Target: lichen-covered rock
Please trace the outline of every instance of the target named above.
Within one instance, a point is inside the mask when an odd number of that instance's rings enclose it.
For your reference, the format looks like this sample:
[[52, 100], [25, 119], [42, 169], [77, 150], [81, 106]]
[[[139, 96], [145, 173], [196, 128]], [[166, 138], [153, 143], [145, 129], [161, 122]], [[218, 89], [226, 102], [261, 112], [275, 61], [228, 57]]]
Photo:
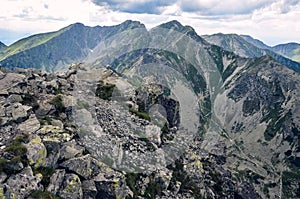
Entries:
[[22, 102], [22, 97], [21, 96], [16, 94], [14, 94], [10, 95], [7, 99], [7, 103], [13, 103]]
[[44, 100], [46, 101], [42, 100], [44, 101], [39, 101], [38, 104], [39, 108], [36, 110], [35, 114], [40, 117], [44, 117], [50, 114], [52, 110], [53, 112], [54, 110], [54, 109], [52, 105], [46, 102], [48, 101]]
[[37, 132], [41, 137], [43, 141], [63, 142], [66, 142], [71, 140], [72, 136], [68, 133], [62, 129], [58, 126], [48, 125], [46, 125], [43, 127]]
[[64, 199], [82, 199], [83, 197], [83, 193], [82, 191], [80, 178], [77, 175], [73, 174], [66, 174], [59, 192], [60, 197], [61, 197]]
[[15, 175], [10, 176], [5, 185], [6, 189], [10, 192], [14, 194], [16, 198], [24, 198], [30, 194], [32, 190], [41, 190], [42, 188], [43, 187], [39, 184], [41, 180], [42, 179], [38, 177], [33, 175], [32, 169], [30, 167], [26, 167], [22, 172]]
[[82, 152], [84, 151], [84, 148], [77, 145], [75, 141], [66, 143], [61, 149], [60, 152], [60, 159], [63, 160], [67, 160], [75, 157], [82, 156]]
[[47, 150], [46, 166], [47, 167], [56, 167], [58, 161], [60, 156], [61, 145], [62, 144], [56, 141], [45, 141], [43, 142]]
[[19, 125], [17, 129], [24, 133], [35, 133], [40, 127], [40, 123], [35, 116], [36, 115], [31, 115], [28, 120], [25, 121], [20, 124]]
[[6, 114], [8, 117], [12, 117], [12, 120], [19, 122], [22, 120], [24, 120], [27, 116], [27, 111], [31, 108], [27, 106], [23, 106], [23, 105], [19, 103], [16, 103], [6, 108]]
[[87, 180], [82, 182], [83, 198], [86, 199], [92, 199], [96, 198], [97, 193], [97, 189], [94, 181], [90, 180]]
[[34, 135], [30, 137], [30, 140], [28, 144], [26, 144], [27, 152], [27, 157], [29, 161], [29, 164], [36, 168], [43, 166], [46, 164], [47, 150], [45, 146], [42, 142], [41, 138], [37, 135]]
[[61, 187], [66, 174], [65, 170], [61, 169], [57, 170], [56, 169], [55, 173], [51, 176], [49, 186], [48, 184], [47, 191], [48, 191], [55, 195], [59, 192], [60, 188]]
[[59, 165], [62, 167], [67, 168], [72, 171], [84, 178], [86, 179], [90, 179], [91, 177], [96, 176], [101, 170], [101, 166], [102, 168], [104, 164], [95, 159], [88, 154], [82, 157], [76, 158], [71, 159], [66, 161]]

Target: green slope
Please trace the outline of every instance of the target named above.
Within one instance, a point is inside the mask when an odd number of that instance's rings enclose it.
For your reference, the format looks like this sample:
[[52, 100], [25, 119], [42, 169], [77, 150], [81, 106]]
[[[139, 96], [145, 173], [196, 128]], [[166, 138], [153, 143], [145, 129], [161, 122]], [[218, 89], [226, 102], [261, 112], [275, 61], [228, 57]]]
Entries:
[[62, 29], [54, 32], [46, 33], [39, 34], [22, 39], [9, 46], [3, 50], [0, 54], [0, 62], [8, 57], [18, 53], [35, 47], [45, 43], [64, 32], [69, 28], [64, 28]]
[[285, 44], [280, 44], [273, 47], [272, 48], [275, 52], [291, 59], [295, 61], [300, 62], [300, 44], [296, 43], [289, 43]]

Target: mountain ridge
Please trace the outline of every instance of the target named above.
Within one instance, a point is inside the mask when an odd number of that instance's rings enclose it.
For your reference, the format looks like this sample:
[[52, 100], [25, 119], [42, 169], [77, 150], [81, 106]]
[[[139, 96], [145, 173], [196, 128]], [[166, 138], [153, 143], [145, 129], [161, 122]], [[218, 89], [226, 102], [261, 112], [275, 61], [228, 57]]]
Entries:
[[3, 48], [7, 47], [5, 44], [0, 41], [0, 52]]
[[[82, 54], [60, 51], [58, 52], [75, 60], [81, 56], [88, 62], [73, 64], [64, 72], [48, 73], [42, 70], [14, 68], [13, 72], [6, 70], [0, 71], [0, 147], [6, 149], [0, 151], [0, 195], [14, 195], [24, 198], [39, 191], [65, 198], [181, 198], [299, 198], [300, 144], [300, 112], [299, 108], [300, 74], [277, 61], [268, 54], [257, 57], [247, 58], [238, 55], [217, 45], [211, 44], [196, 34], [191, 27], [182, 25], [175, 20], [147, 31], [139, 22], [128, 21], [120, 27], [98, 27], [97, 31], [89, 31], [81, 23], [70, 26], [73, 30], [58, 38], [52, 39], [52, 44], [59, 43], [73, 49], [77, 49]], [[50, 49], [47, 45], [43, 51], [35, 46], [36, 54], [41, 56]], [[71, 37], [73, 43], [67, 43]], [[92, 35], [92, 40], [85, 39]], [[24, 176], [28, 177], [22, 182]]]
[[[7, 67], [11, 69], [14, 67], [27, 68], [40, 68], [47, 71], [61, 70], [64, 66], [80, 60], [85, 57], [89, 50], [93, 48], [99, 41], [108, 36], [115, 34], [118, 30], [122, 31], [133, 28], [146, 28], [140, 22], [128, 20], [118, 25], [110, 27], [106, 26], [100, 27], [102, 26], [89, 27], [79, 23], [72, 24], [57, 31], [35, 35], [22, 39], [7, 47], [2, 51], [0, 53], [0, 62], [3, 67]], [[42, 37], [42, 41], [38, 41], [41, 39]]]
[[275, 52], [273, 48], [266, 45], [260, 41], [256, 40], [249, 36], [244, 36], [246, 35], [241, 36], [236, 34], [227, 34], [217, 33], [219, 34], [208, 35], [204, 35], [203, 38], [207, 40], [209, 42], [222, 47], [226, 50], [233, 52], [241, 56], [248, 57], [258, 57], [266, 55], [269, 55], [282, 64], [297, 71], [300, 71], [300, 63], [292, 60], [286, 57], [283, 53], [279, 54]]

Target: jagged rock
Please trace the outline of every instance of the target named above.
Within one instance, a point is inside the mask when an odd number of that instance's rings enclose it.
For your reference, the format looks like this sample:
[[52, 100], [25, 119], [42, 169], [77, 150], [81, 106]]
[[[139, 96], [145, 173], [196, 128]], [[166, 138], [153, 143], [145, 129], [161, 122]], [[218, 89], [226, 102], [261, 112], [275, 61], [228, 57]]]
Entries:
[[152, 142], [153, 142], [158, 145], [162, 144], [161, 143], [161, 128], [155, 125], [147, 125], [145, 130], [145, 134], [148, 139]]
[[0, 105], [0, 117], [4, 117], [5, 115], [5, 108], [4, 107]]
[[98, 161], [92, 157], [89, 154], [82, 157], [76, 158], [71, 159], [66, 161], [61, 164], [60, 165], [60, 166], [72, 171], [76, 173], [82, 177], [86, 179], [89, 179], [96, 175], [101, 171], [101, 167], [105, 166], [104, 165], [104, 163]]
[[56, 141], [43, 141], [44, 144], [47, 150], [46, 166], [47, 167], [56, 167], [58, 161], [60, 156], [61, 145], [62, 144]]
[[28, 144], [26, 144], [27, 152], [27, 157], [29, 161], [29, 164], [36, 168], [43, 166], [45, 166], [46, 162], [47, 152], [46, 148], [42, 142], [41, 138], [37, 135], [33, 135], [28, 139], [30, 140]]
[[17, 129], [24, 133], [35, 133], [40, 127], [40, 123], [35, 116], [36, 115], [31, 115], [28, 120], [25, 121], [18, 125]]
[[27, 117], [27, 111], [31, 109], [31, 107], [25, 106], [23, 106], [23, 105], [19, 103], [16, 103], [6, 108], [6, 114], [7, 116], [12, 117], [13, 120], [19, 122], [23, 120]]
[[66, 142], [71, 140], [72, 136], [68, 133], [62, 129], [58, 126], [48, 125], [46, 125], [43, 127], [37, 132], [41, 137], [43, 141], [63, 142]]
[[44, 117], [48, 115], [52, 112], [54, 112], [54, 107], [45, 100], [46, 101], [38, 101], [38, 106], [40, 107], [36, 110], [35, 114], [39, 117]]
[[1, 172], [0, 175], [0, 183], [2, 183], [6, 180], [7, 176], [8, 175], [3, 172]]
[[72, 143], [72, 141], [67, 143], [61, 148], [60, 155], [60, 159], [65, 160], [67, 160], [75, 157], [82, 156], [82, 154], [84, 150], [84, 148], [77, 145], [76, 142], [73, 141]]
[[10, 95], [7, 99], [7, 103], [11, 104], [14, 103], [22, 102], [22, 97], [19, 95], [14, 94]]
[[20, 82], [24, 81], [25, 77], [24, 75], [13, 73], [7, 73], [4, 78], [1, 79], [0, 90], [0, 96], [1, 94], [4, 95], [2, 94], [8, 95], [8, 90], [16, 85]]
[[73, 174], [66, 174], [61, 187], [59, 191], [59, 194], [62, 198], [67, 199], [82, 199], [83, 197], [83, 193], [82, 191], [80, 178], [77, 175]]
[[41, 180], [42, 179], [38, 177], [33, 175], [32, 169], [30, 167], [26, 167], [21, 173], [14, 175], [10, 176], [5, 185], [7, 189], [8, 190], [14, 194], [16, 198], [24, 198], [30, 194], [32, 190], [42, 190], [42, 186], [40, 185], [39, 184]]
[[51, 119], [51, 123], [53, 126], [57, 126], [61, 128], [59, 129], [63, 129], [64, 127], [64, 125], [62, 121], [55, 119]]
[[4, 74], [1, 70], [0, 73], [0, 79], [3, 79], [5, 76], [5, 72]]
[[47, 191], [48, 191], [54, 194], [54, 195], [58, 194], [59, 191], [61, 187], [66, 174], [65, 170], [61, 169], [57, 170], [56, 170], [54, 174], [51, 176], [49, 186], [48, 184]]
[[83, 198], [86, 199], [91, 199], [96, 198], [97, 193], [97, 189], [94, 181], [90, 180], [87, 180], [82, 182]]

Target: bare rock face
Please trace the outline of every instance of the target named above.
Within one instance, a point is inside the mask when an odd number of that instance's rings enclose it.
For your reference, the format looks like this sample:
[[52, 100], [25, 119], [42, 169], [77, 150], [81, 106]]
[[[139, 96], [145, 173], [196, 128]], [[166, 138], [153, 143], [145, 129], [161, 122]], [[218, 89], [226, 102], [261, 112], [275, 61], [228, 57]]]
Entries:
[[[184, 27], [175, 21], [163, 25], [170, 29], [162, 38], [176, 30], [184, 31], [202, 44], [189, 51], [190, 56], [196, 60], [184, 60], [184, 54], [180, 56], [171, 51], [151, 49], [133, 51], [121, 55], [127, 61], [117, 60], [110, 66], [113, 70], [107, 68], [91, 69], [85, 64], [74, 64], [67, 72], [49, 73], [27, 69], [17, 69], [13, 72], [0, 73], [0, 197], [17, 198], [52, 198], [56, 196], [63, 198], [219, 198], [299, 198], [299, 139], [300, 135], [299, 102], [299, 73], [288, 69], [266, 56], [258, 59], [245, 59], [209, 44], [196, 35], [190, 27]], [[158, 77], [136, 77], [138, 69], [130, 69], [151, 62], [180, 72], [187, 81], [183, 82], [175, 75], [160, 71], [158, 72], [175, 87], [161, 85]], [[172, 39], [169, 46], [177, 46]], [[191, 43], [180, 40], [188, 47]], [[155, 29], [148, 34], [155, 34]]]
[[48, 184], [47, 191], [48, 191], [55, 195], [57, 195], [61, 187], [66, 174], [65, 170], [56, 170], [52, 175], [50, 181], [49, 186]]
[[100, 173], [101, 169], [101, 167], [103, 164], [95, 159], [89, 155], [88, 155], [77, 158], [74, 158], [66, 161], [61, 164], [60, 166], [68, 169], [76, 173], [85, 179], [89, 179], [96, 175]]
[[82, 191], [80, 178], [77, 175], [73, 174], [66, 174], [62, 183], [62, 185], [59, 191], [58, 195], [59, 195], [63, 198], [67, 198], [82, 199], [83, 197], [83, 193]]
[[27, 157], [29, 161], [29, 164], [34, 168], [42, 167], [46, 165], [46, 162], [47, 152], [46, 148], [42, 142], [41, 138], [37, 135], [34, 135], [29, 138], [30, 141], [26, 144], [27, 152]]
[[31, 168], [30, 167], [26, 167], [21, 173], [14, 175], [10, 176], [7, 181], [5, 187], [17, 198], [24, 198], [28, 196], [34, 190], [41, 190], [44, 188], [39, 184], [41, 180], [41, 176], [34, 176]]

